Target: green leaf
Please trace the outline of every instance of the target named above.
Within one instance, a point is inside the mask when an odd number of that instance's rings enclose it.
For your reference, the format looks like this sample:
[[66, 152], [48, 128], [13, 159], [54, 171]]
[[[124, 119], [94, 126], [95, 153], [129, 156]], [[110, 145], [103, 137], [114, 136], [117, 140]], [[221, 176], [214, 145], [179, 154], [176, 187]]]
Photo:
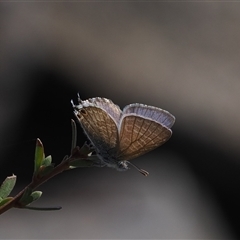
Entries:
[[42, 165], [46, 166], [50, 166], [52, 162], [52, 158], [50, 154], [49, 156], [47, 156], [44, 160], [43, 158]]
[[35, 151], [35, 155], [34, 168], [34, 174], [35, 176], [38, 172], [42, 164], [44, 158], [45, 158], [44, 154], [44, 150], [42, 142], [41, 143], [40, 139], [37, 139]]
[[41, 197], [42, 193], [41, 191], [35, 191], [33, 192], [32, 192], [30, 196], [31, 196], [33, 200], [32, 201], [32, 202], [37, 200]]
[[0, 202], [0, 206], [2, 206], [14, 198], [12, 197], [8, 197], [6, 198], [1, 200]]
[[37, 191], [31, 192], [33, 191], [29, 188], [27, 188], [24, 193], [22, 197], [19, 202], [22, 206], [24, 206], [28, 205], [34, 201], [38, 200], [41, 197], [42, 193], [41, 191]]
[[16, 178], [17, 178], [13, 173], [13, 175], [6, 178], [2, 184], [0, 188], [0, 196], [3, 200], [5, 198], [10, 194], [14, 187], [16, 182]]

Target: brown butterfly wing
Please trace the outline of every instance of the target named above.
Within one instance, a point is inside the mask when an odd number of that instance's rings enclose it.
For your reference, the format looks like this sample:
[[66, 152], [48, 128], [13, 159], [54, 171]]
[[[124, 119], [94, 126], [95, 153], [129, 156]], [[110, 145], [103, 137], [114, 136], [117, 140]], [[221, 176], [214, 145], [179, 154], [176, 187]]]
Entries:
[[130, 114], [123, 117], [120, 123], [119, 151], [118, 156], [118, 160], [129, 160], [135, 158], [144, 154], [160, 146], [164, 143], [171, 137], [172, 133], [171, 129], [170, 129], [155, 121], [139, 116]]
[[118, 140], [118, 130], [115, 122], [112, 118], [106, 111], [101, 108], [94, 106], [85, 106], [83, 105], [80, 109], [76, 110], [75, 109], [75, 114], [88, 138], [100, 153], [104, 151], [105, 152], [116, 147]]

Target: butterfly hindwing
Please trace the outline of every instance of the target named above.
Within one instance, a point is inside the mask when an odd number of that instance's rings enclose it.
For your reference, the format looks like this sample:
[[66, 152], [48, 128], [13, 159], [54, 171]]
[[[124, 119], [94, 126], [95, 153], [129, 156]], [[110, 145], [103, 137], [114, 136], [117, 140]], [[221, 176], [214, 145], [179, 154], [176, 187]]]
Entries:
[[127, 115], [128, 114], [133, 114], [147, 118], [157, 122], [169, 128], [171, 128], [173, 125], [175, 121], [175, 117], [167, 111], [160, 108], [155, 107], [137, 103], [132, 104], [128, 105], [123, 109], [123, 114]]
[[160, 146], [164, 143], [171, 137], [172, 131], [168, 128], [157, 122], [140, 116], [133, 115], [131, 114], [124, 116], [120, 122], [120, 128], [119, 147], [118, 160], [129, 160], [142, 155]]

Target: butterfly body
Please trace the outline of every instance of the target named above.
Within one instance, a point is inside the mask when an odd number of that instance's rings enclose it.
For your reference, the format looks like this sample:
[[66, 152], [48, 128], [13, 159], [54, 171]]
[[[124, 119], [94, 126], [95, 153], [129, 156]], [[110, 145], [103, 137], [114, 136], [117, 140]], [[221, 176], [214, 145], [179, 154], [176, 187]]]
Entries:
[[160, 146], [170, 138], [172, 134], [171, 128], [176, 118], [168, 112], [159, 108], [137, 103], [128, 105], [122, 110], [109, 99], [99, 97], [81, 100], [79, 96], [78, 100], [79, 104], [74, 106], [73, 102], [74, 113], [88, 138], [91, 142], [99, 159], [98, 166], [107, 166], [118, 170], [123, 171], [128, 169], [128, 161], [144, 154]]

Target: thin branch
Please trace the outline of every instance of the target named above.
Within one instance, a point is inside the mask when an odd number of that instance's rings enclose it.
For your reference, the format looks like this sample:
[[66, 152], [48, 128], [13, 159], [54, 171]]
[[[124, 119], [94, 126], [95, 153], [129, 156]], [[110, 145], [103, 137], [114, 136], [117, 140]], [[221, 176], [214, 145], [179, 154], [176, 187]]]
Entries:
[[11, 200], [7, 202], [7, 203], [0, 207], [0, 214], [4, 213], [5, 212], [11, 208], [15, 207], [17, 208], [21, 208], [26, 207], [19, 204], [19, 201], [23, 195], [26, 190], [27, 189], [29, 188], [33, 190], [35, 189], [53, 177], [64, 171], [69, 169], [69, 165], [72, 159], [72, 157], [70, 156], [64, 161], [63, 161], [52, 170], [51, 172], [40, 178], [33, 178], [32, 182], [21, 191]]

